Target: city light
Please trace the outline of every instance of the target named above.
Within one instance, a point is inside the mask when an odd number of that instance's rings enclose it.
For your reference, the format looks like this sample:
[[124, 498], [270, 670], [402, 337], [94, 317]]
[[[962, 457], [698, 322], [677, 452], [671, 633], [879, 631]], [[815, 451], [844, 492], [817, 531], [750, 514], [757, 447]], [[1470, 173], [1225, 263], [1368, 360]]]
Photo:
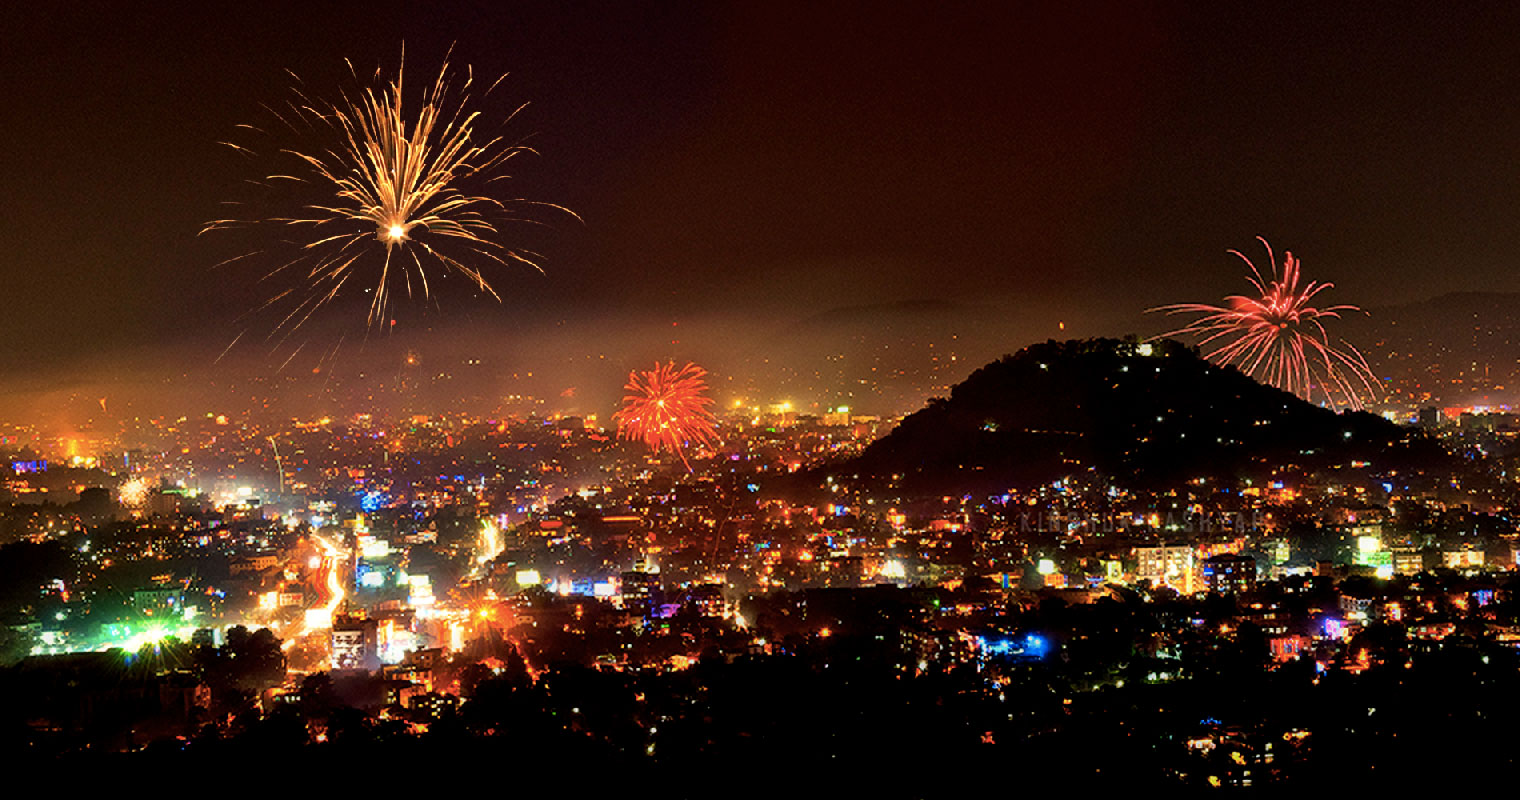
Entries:
[[[938, 797], [1001, 785], [1003, 795], [1184, 795], [1201, 786], [1303, 796], [1432, 784], [1450, 794], [1508, 774], [1520, 668], [1520, 339], [1513, 285], [1520, 240], [1509, 234], [1520, 81], [1509, 80], [1520, 6], [1387, 15], [1322, 3], [1309, 15], [1261, 5], [1071, 4], [647, 7], [592, 14], [559, 4], [176, 6], [21, 3], [8, 6], [0, 79], [10, 116], [4, 189], [7, 319], [0, 414], [0, 727], [21, 769], [55, 792], [78, 776], [217, 772], [249, 787], [329, 775], [354, 791], [398, 791], [394, 776], [420, 769], [446, 787], [474, 767], [521, 790], [686, 796], [752, 791]], [[1248, 224], [1302, 238], [1309, 260], [1266, 244], [1222, 254], [1208, 242], [1252, 241]], [[1220, 296], [1220, 257], [1250, 291], [1210, 303], [1159, 303]], [[564, 194], [593, 215], [527, 199]], [[1339, 290], [1369, 308], [1323, 303]]]

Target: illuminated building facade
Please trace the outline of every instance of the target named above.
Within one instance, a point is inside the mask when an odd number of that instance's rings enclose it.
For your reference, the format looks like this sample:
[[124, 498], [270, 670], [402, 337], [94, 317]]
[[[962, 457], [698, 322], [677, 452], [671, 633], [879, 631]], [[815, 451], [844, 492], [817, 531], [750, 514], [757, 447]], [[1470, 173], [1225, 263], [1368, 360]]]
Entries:
[[1165, 585], [1185, 594], [1191, 594], [1198, 589], [1194, 548], [1188, 546], [1173, 546], [1143, 547], [1134, 548], [1137, 560], [1136, 576], [1138, 580], [1148, 580], [1155, 586]]
[[380, 664], [377, 645], [378, 629], [376, 621], [364, 619], [341, 619], [333, 623], [331, 636], [332, 667], [336, 670], [352, 669], [357, 670], [373, 670], [378, 668]]
[[1220, 554], [1204, 560], [1202, 567], [1204, 584], [1209, 590], [1223, 594], [1251, 592], [1256, 586], [1257, 572], [1255, 559], [1251, 556], [1236, 554]]
[[631, 612], [646, 616], [660, 599], [661, 591], [660, 577], [657, 568], [652, 570], [641, 562], [635, 564], [633, 569], [621, 574], [622, 600], [623, 606]]

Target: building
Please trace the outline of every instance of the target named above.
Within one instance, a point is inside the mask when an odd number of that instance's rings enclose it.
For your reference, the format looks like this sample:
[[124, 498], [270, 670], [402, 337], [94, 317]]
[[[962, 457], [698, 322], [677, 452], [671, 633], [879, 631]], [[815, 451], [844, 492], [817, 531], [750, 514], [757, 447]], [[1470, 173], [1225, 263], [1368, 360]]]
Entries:
[[635, 614], [648, 616], [652, 608], [663, 599], [658, 568], [652, 568], [642, 562], [637, 562], [633, 569], [621, 574], [622, 603], [624, 608]]
[[1485, 564], [1484, 551], [1475, 549], [1443, 550], [1442, 557], [1444, 566], [1453, 569], [1479, 568]]
[[236, 575], [246, 572], [259, 572], [276, 567], [279, 562], [278, 555], [271, 553], [263, 553], [233, 559], [230, 568], [231, 574]]
[[408, 693], [405, 699], [409, 701], [406, 707], [414, 712], [415, 716], [426, 718], [437, 719], [456, 712], [460, 705], [460, 698], [456, 695], [441, 693]]
[[715, 584], [699, 584], [688, 589], [685, 594], [683, 605], [695, 609], [697, 613], [704, 617], [721, 618], [727, 618], [731, 612], [730, 606], [722, 594], [721, 587]]
[[133, 605], [138, 613], [145, 616], [163, 616], [182, 612], [184, 601], [182, 590], [177, 586], [155, 586], [133, 590]]
[[331, 632], [332, 667], [336, 670], [376, 670], [380, 665], [378, 650], [378, 626], [375, 620], [347, 618], [341, 618], [334, 621]]
[[1185, 594], [1193, 594], [1198, 588], [1195, 553], [1191, 546], [1174, 546], [1140, 547], [1134, 548], [1137, 561], [1136, 580], [1149, 580], [1153, 586], [1167, 586]]
[[1255, 559], [1251, 556], [1238, 554], [1220, 554], [1204, 560], [1202, 567], [1204, 585], [1210, 590], [1224, 594], [1249, 592], [1255, 589], [1257, 574]]
[[1408, 576], [1418, 574], [1425, 570], [1425, 559], [1423, 554], [1413, 549], [1402, 549], [1393, 551], [1392, 557], [1395, 574]]

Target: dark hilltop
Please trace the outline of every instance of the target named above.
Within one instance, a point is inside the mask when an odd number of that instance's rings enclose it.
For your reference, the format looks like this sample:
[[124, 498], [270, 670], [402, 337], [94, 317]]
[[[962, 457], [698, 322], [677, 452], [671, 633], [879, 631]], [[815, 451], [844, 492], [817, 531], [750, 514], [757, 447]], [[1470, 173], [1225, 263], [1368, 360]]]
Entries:
[[1365, 412], [1336, 413], [1259, 383], [1233, 368], [1215, 366], [1200, 357], [1195, 349], [1169, 339], [1145, 344], [1134, 338], [1055, 341], [1034, 345], [982, 367], [952, 389], [949, 398], [936, 398], [855, 459], [827, 472], [901, 488], [906, 494], [987, 491], [1033, 486], [1069, 477], [1093, 476], [1123, 487], [1154, 488], [1202, 478], [1230, 482], [1270, 479], [1274, 469], [1368, 468], [1397, 473], [1419, 459], [1427, 467], [1445, 457], [1427, 437]]

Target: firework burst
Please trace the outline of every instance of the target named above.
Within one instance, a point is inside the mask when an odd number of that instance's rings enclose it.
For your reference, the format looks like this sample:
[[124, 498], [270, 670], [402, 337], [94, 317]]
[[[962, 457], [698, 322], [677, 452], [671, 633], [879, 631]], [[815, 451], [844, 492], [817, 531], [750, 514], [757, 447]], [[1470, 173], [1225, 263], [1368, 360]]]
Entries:
[[1280, 271], [1269, 242], [1257, 236], [1266, 250], [1271, 273], [1267, 278], [1248, 257], [1236, 250], [1229, 250], [1251, 269], [1247, 278], [1256, 290], [1256, 296], [1230, 295], [1223, 306], [1191, 303], [1162, 306], [1149, 311], [1171, 314], [1199, 314], [1200, 318], [1164, 336], [1184, 335], [1197, 337], [1207, 359], [1219, 365], [1232, 365], [1263, 382], [1312, 401], [1318, 396], [1330, 405], [1359, 409], [1379, 396], [1376, 379], [1361, 352], [1344, 340], [1332, 340], [1324, 326], [1325, 321], [1340, 318], [1342, 312], [1362, 312], [1354, 305], [1313, 306], [1315, 297], [1335, 284], [1301, 280], [1300, 261], [1286, 250]]
[[[274, 202], [287, 201], [286, 189], [306, 198], [295, 215], [212, 220], [201, 232], [262, 224], [281, 225], [298, 232], [282, 265], [263, 276], [282, 285], [258, 310], [276, 307], [281, 318], [271, 335], [296, 329], [316, 311], [349, 291], [371, 292], [367, 324], [372, 328], [382, 322], [397, 292], [431, 301], [437, 277], [461, 275], [480, 293], [501, 300], [488, 278], [488, 271], [517, 264], [539, 270], [539, 254], [500, 242], [502, 222], [537, 222], [526, 212], [546, 208], [576, 216], [560, 205], [520, 199], [503, 199], [485, 194], [486, 184], [506, 178], [501, 166], [532, 148], [476, 132], [482, 113], [471, 109], [473, 69], [455, 89], [447, 58], [430, 87], [406, 103], [404, 54], [394, 80], [384, 80], [378, 69], [371, 87], [341, 92], [337, 101], [316, 101], [297, 85], [289, 102], [270, 110], [280, 131], [308, 144], [303, 150], [274, 144], [273, 155], [287, 163], [255, 183], [272, 191]], [[243, 155], [257, 155], [251, 147], [223, 142]], [[223, 264], [261, 254], [257, 250], [229, 260]], [[517, 107], [503, 121], [509, 123], [524, 106]], [[501, 81], [499, 77], [482, 95], [489, 95]], [[260, 129], [243, 124], [244, 130], [263, 135]]]
[[149, 494], [150, 487], [147, 481], [141, 478], [133, 478], [122, 483], [118, 489], [118, 500], [124, 506], [135, 509], [140, 509], [146, 504]]
[[656, 453], [666, 450], [677, 454], [690, 472], [691, 468], [684, 454], [684, 448], [690, 444], [713, 445], [717, 443], [716, 420], [710, 410], [713, 401], [706, 395], [705, 370], [691, 363], [679, 368], [670, 362], [663, 364], [656, 363], [653, 370], [630, 372], [622, 407], [614, 414], [620, 438], [641, 440]]

